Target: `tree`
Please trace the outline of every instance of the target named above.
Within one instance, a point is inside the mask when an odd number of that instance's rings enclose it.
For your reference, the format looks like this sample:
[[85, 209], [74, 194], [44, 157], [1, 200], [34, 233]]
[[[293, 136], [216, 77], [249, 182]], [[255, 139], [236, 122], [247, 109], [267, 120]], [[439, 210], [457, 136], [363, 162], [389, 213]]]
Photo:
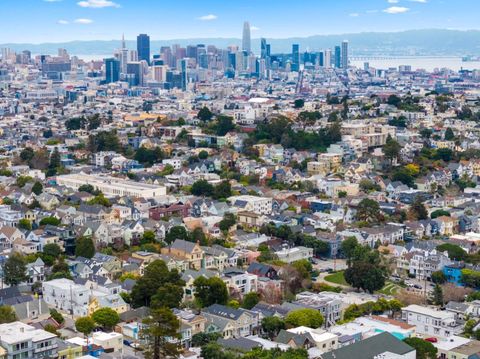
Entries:
[[200, 332], [192, 336], [191, 346], [194, 347], [202, 347], [210, 343], [215, 342], [221, 337], [220, 333], [210, 333]]
[[400, 153], [401, 147], [399, 143], [395, 140], [390, 137], [390, 134], [387, 138], [387, 139], [386, 143], [383, 148], [383, 152], [386, 158], [391, 162], [396, 159], [397, 159]]
[[35, 153], [33, 149], [29, 147], [25, 147], [20, 153], [20, 157], [21, 161], [25, 163], [30, 164], [30, 162], [33, 158]]
[[18, 223], [18, 228], [20, 228], [29, 231], [32, 229], [32, 225], [30, 221], [31, 220], [25, 219], [20, 219]]
[[189, 236], [189, 235], [185, 227], [181, 226], [173, 226], [168, 232], [165, 237], [165, 242], [169, 244], [174, 242], [176, 239], [187, 240], [188, 240]]
[[61, 166], [61, 157], [57, 147], [56, 147], [50, 156], [50, 157], [47, 174], [49, 176], [55, 176], [58, 170]]
[[95, 311], [92, 315], [92, 318], [96, 323], [109, 330], [113, 329], [114, 326], [119, 323], [120, 319], [118, 313], [114, 310], [108, 307], [104, 307]]
[[182, 286], [177, 284], [171, 283], [165, 283], [163, 286], [159, 287], [156, 293], [151, 298], [151, 308], [158, 308], [165, 307], [173, 309], [174, 308], [178, 308], [182, 300], [184, 292]]
[[204, 122], [207, 122], [211, 120], [213, 116], [213, 114], [209, 109], [209, 108], [205, 106], [199, 111], [197, 115], [198, 119], [199, 119]]
[[49, 323], [45, 325], [43, 329], [46, 331], [51, 333], [55, 335], [60, 337], [60, 334], [58, 332], [56, 327], [52, 324]]
[[92, 318], [88, 317], [79, 317], [75, 322], [75, 324], [76, 330], [88, 337], [88, 336], [95, 328], [95, 322]]
[[341, 242], [340, 248], [341, 252], [343, 255], [347, 260], [352, 260], [355, 249], [359, 246], [358, 240], [354, 237], [349, 237], [347, 238]]
[[447, 280], [446, 276], [445, 275], [442, 271], [436, 271], [432, 273], [431, 278], [432, 282], [436, 284], [444, 284]]
[[226, 116], [220, 115], [217, 120], [216, 131], [216, 135], [219, 136], [224, 136], [229, 132], [235, 129], [235, 126], [233, 122], [233, 118], [228, 116]]
[[441, 306], [442, 306], [444, 302], [443, 297], [443, 292], [442, 287], [438, 284], [436, 284], [433, 291], [433, 300], [434, 304]]
[[32, 192], [37, 195], [40, 195], [43, 191], [43, 185], [39, 182], [37, 180], [32, 187]]
[[195, 297], [201, 307], [207, 307], [213, 304], [220, 304], [225, 305], [228, 301], [228, 291], [225, 283], [218, 277], [206, 278], [204, 276], [200, 276], [194, 281], [195, 291]]
[[237, 359], [239, 356], [235, 353], [217, 343], [212, 342], [202, 346], [201, 351], [201, 357], [204, 359]]
[[243, 299], [242, 307], [249, 310], [253, 308], [260, 300], [260, 297], [258, 293], [256, 292], [250, 292], [246, 294]]
[[161, 308], [152, 310], [149, 317], [143, 321], [144, 326], [141, 332], [142, 339], [146, 341], [146, 347], [144, 353], [145, 359], [178, 358], [181, 352], [180, 341], [175, 339], [180, 339], [179, 333], [180, 323], [174, 313], [169, 308]]
[[204, 150], [203, 150], [199, 152], [198, 157], [199, 159], [203, 160], [208, 158], [208, 152]]
[[294, 102], [294, 108], [299, 109], [304, 107], [305, 101], [302, 99], [296, 99]]
[[428, 212], [423, 202], [423, 200], [422, 196], [417, 196], [411, 206], [409, 210], [409, 213], [411, 217], [416, 219], [417, 220], [423, 220], [428, 219]]
[[39, 224], [42, 226], [48, 225], [57, 226], [61, 224], [61, 222], [58, 218], [54, 217], [43, 217]]
[[0, 324], [15, 322], [17, 319], [17, 317], [13, 307], [5, 305], [1, 305], [0, 308]]
[[290, 311], [285, 318], [285, 322], [287, 326], [294, 327], [305, 326], [311, 328], [318, 328], [322, 326], [324, 319], [322, 315], [318, 310], [309, 308], [301, 309]]
[[4, 275], [4, 279], [5, 283], [11, 286], [16, 286], [23, 282], [25, 282], [28, 278], [26, 274], [26, 264], [24, 259], [22, 255], [18, 253], [12, 253], [9, 257], [5, 262], [3, 269]]
[[64, 323], [65, 320], [62, 314], [55, 309], [51, 308], [53, 309], [50, 309], [50, 314], [53, 319], [58, 323], [60, 324]]
[[370, 223], [377, 223], [382, 221], [383, 217], [380, 212], [380, 207], [377, 201], [368, 198], [364, 198], [358, 205], [357, 208], [357, 212], [356, 216], [358, 221], [364, 221]]
[[225, 199], [231, 196], [232, 195], [231, 186], [229, 181], [226, 180], [219, 183], [219, 184], [214, 187], [213, 196], [216, 199]]
[[152, 243], [153, 243], [156, 241], [156, 237], [155, 232], [154, 232], [150, 230], [146, 230], [143, 235], [142, 237], [141, 244]]
[[78, 189], [79, 192], [85, 192], [93, 194], [95, 194], [95, 189], [92, 185], [88, 184], [83, 184], [85, 185], [81, 185]]
[[76, 239], [75, 255], [87, 258], [91, 258], [94, 256], [95, 252], [95, 247], [92, 239], [87, 237], [80, 237]]
[[86, 203], [88, 203], [90, 205], [99, 205], [107, 207], [111, 207], [111, 204], [108, 198], [105, 197], [103, 193], [100, 193]]
[[214, 192], [214, 188], [208, 181], [204, 180], [198, 180], [192, 185], [191, 189], [191, 193], [196, 196], [205, 196], [207, 197], [212, 196], [213, 192]]
[[423, 339], [414, 337], [410, 337], [403, 340], [406, 344], [412, 347], [416, 350], [416, 359], [437, 359], [437, 348], [431, 343]]
[[450, 127], [448, 127], [445, 132], [444, 137], [444, 138], [446, 141], [450, 141], [454, 140], [455, 136], [455, 135], [453, 131]]
[[274, 316], [270, 316], [272, 317], [267, 317], [263, 318], [261, 324], [263, 332], [272, 340], [277, 336], [280, 330], [285, 329], [285, 323], [281, 318]]
[[436, 210], [431, 213], [430, 218], [433, 219], [443, 216], [451, 217], [450, 216], [450, 212], [442, 209], [438, 209], [440, 210]]
[[385, 269], [380, 266], [368, 262], [362, 261], [355, 261], [344, 273], [345, 280], [352, 286], [358, 289], [362, 289], [371, 293], [384, 287], [385, 283], [386, 276]]
[[231, 227], [235, 225], [236, 223], [236, 219], [234, 214], [230, 213], [225, 213], [223, 218], [219, 223], [219, 227], [221, 231], [225, 233], [229, 231]]
[[306, 349], [302, 348], [290, 348], [284, 352], [281, 348], [266, 349], [258, 348], [254, 348], [243, 356], [244, 359], [308, 359], [309, 355]]
[[[54, 258], [58, 258], [62, 253], [62, 251], [59, 245], [55, 243], [50, 243], [43, 246], [43, 254], [47, 256], [50, 256]], [[68, 269], [68, 264], [67, 267]]]
[[436, 247], [437, 251], [441, 252], [445, 252], [445, 250], [448, 254], [449, 259], [459, 261], [464, 261], [467, 257], [467, 253], [460, 246], [450, 243], [445, 243]]
[[[184, 292], [179, 291], [177, 287], [183, 288], [184, 284], [185, 284], [180, 275], [175, 269], [170, 271], [164, 261], [160, 260], [155, 260], [148, 265], [144, 271], [144, 275], [139, 279], [137, 281], [132, 290], [131, 297], [133, 307], [149, 306], [154, 299], [155, 301], [155, 306], [177, 306], [181, 300]], [[161, 296], [166, 294], [169, 290], [168, 297], [162, 299]]]

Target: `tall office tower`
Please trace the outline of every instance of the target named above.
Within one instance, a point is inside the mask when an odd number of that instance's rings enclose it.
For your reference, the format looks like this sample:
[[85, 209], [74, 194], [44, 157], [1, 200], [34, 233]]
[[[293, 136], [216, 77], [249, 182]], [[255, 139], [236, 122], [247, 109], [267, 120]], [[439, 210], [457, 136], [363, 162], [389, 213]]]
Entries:
[[267, 56], [267, 40], [265, 38], [261, 38], [261, 59], [265, 59]]
[[342, 64], [342, 68], [346, 70], [348, 68], [349, 64], [349, 54], [348, 45], [350, 44], [346, 40], [342, 42], [342, 51], [341, 56]]
[[146, 64], [146, 60], [145, 62], [140, 61], [138, 62], [131, 62], [127, 64], [127, 77], [128, 81], [131, 86], [143, 86], [144, 82], [144, 63]]
[[114, 58], [108, 58], [104, 60], [105, 65], [106, 83], [110, 83], [117, 82], [119, 81], [120, 73], [120, 61]]
[[317, 56], [318, 62], [317, 62], [319, 67], [325, 67], [325, 53], [322, 51], [320, 51]]
[[297, 73], [300, 69], [300, 58], [299, 45], [297, 44], [293, 44], [292, 47], [292, 54], [291, 71], [296, 71]]
[[139, 61], [138, 54], [137, 50], [131, 50], [129, 53], [129, 62], [135, 62]]
[[257, 73], [259, 78], [262, 79], [266, 78], [267, 70], [266, 64], [266, 60], [264, 59], [259, 59], [257, 62]]
[[192, 45], [188, 45], [186, 49], [186, 55], [188, 58], [197, 59], [197, 46]]
[[137, 36], [137, 46], [138, 60], [141, 61], [143, 60], [150, 64], [150, 37], [145, 34], [141, 34]]
[[166, 82], [166, 80], [167, 66], [163, 65], [154, 65], [152, 68], [153, 79], [158, 82]]
[[69, 59], [69, 55], [66, 49], [60, 48], [58, 50], [58, 57], [59, 57], [66, 60]]
[[331, 49], [326, 49], [324, 53], [324, 66], [327, 68], [331, 68], [332, 62], [332, 53]]
[[22, 64], [29, 64], [31, 61], [31, 52], [29, 50], [25, 50], [23, 51], [22, 52]]
[[334, 67], [337, 68], [341, 68], [342, 64], [341, 51], [341, 47], [339, 46], [335, 46], [334, 55]]
[[185, 91], [187, 90], [188, 78], [188, 59], [185, 58], [180, 61], [181, 77], [181, 86], [183, 91]]
[[121, 73], [126, 74], [127, 72], [127, 67], [129, 50], [126, 48], [126, 44], [124, 36], [124, 33], [122, 36], [122, 47], [120, 51], [120, 61]]
[[242, 50], [247, 52], [249, 55], [251, 52], [251, 31], [249, 22], [244, 22], [243, 32], [242, 45]]

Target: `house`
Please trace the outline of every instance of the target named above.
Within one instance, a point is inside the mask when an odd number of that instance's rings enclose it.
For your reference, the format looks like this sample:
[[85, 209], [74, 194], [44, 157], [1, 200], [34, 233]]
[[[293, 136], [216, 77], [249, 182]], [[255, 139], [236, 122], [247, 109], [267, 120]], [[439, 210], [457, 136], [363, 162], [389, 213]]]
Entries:
[[303, 334], [308, 333], [312, 339], [314, 343], [321, 353], [329, 352], [338, 348], [338, 335], [326, 331], [321, 329], [314, 329], [302, 326], [286, 330], [291, 333], [298, 334]]
[[45, 264], [39, 256], [33, 263], [28, 263], [26, 266], [26, 273], [28, 278], [27, 280], [27, 284], [31, 285], [35, 283], [40, 283], [44, 281], [45, 279]]
[[286, 248], [274, 253], [278, 256], [279, 260], [283, 261], [287, 263], [292, 263], [296, 261], [305, 259], [310, 260], [313, 256], [313, 249], [301, 246], [290, 248]]
[[0, 324], [0, 345], [8, 352], [8, 359], [21, 358], [42, 358], [57, 357], [57, 336], [49, 332], [21, 322], [16, 321], [11, 323]]
[[321, 355], [321, 359], [363, 359], [384, 358], [407, 359], [416, 359], [416, 350], [392, 335], [392, 334], [385, 332], [344, 347], [332, 351]]
[[436, 337], [446, 339], [463, 331], [463, 325], [456, 320], [454, 313], [447, 311], [441, 311], [418, 305], [409, 305], [409, 306], [402, 308], [402, 320], [411, 325], [415, 325], [417, 333], [427, 337]]
[[204, 258], [204, 252], [198, 243], [194, 243], [183, 240], [177, 239], [168, 247], [161, 249], [162, 254], [169, 255], [179, 258], [186, 261], [191, 269], [199, 270], [202, 266], [202, 262]]
[[250, 274], [250, 273], [240, 269], [232, 268], [224, 271], [221, 277], [224, 282], [229, 290], [230, 294], [237, 293], [242, 297], [246, 294], [257, 291], [257, 281], [258, 277], [254, 274]]
[[254, 274], [258, 276], [259, 277], [263, 277], [267, 278], [274, 279], [278, 278], [278, 273], [276, 269], [269, 265], [261, 263], [256, 262], [252, 262], [249, 266], [247, 270], [248, 273]]
[[221, 334], [224, 339], [233, 338], [246, 337], [255, 334], [259, 325], [258, 318], [258, 314], [244, 309], [236, 309], [218, 304], [214, 304], [202, 310], [202, 315], [207, 319], [207, 323], [205, 332], [208, 333], [217, 332]]
[[74, 315], [79, 317], [88, 315], [89, 294], [90, 290], [84, 287], [85, 286], [75, 284], [73, 281], [63, 278], [59, 279], [56, 279], [42, 283], [43, 298], [48, 305], [57, 309], [67, 311]]
[[13, 247], [13, 242], [20, 239], [20, 240], [24, 240], [25, 239], [25, 235], [17, 228], [12, 226], [4, 226], [0, 227], [0, 248], [1, 250], [10, 249]]

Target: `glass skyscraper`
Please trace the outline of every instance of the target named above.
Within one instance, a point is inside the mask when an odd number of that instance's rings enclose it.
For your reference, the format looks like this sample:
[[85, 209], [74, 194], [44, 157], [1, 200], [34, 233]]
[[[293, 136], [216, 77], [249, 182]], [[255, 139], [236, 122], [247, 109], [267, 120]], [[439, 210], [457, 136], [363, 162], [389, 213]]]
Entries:
[[150, 37], [145, 34], [141, 34], [137, 36], [137, 46], [138, 60], [141, 61], [143, 60], [150, 64]]

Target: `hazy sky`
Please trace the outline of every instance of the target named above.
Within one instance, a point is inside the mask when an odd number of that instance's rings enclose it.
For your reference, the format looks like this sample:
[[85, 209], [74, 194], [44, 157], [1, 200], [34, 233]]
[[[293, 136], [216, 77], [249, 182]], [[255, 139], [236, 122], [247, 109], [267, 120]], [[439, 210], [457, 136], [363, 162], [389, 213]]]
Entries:
[[430, 28], [479, 29], [478, 15], [480, 10], [480, 1], [476, 0], [290, 0], [84, 0], [0, 0], [1, 17], [0, 24], [0, 43], [21, 42], [37, 43], [44, 42], [59, 42], [77, 40], [103, 40], [120, 39], [123, 31], [127, 39], [134, 39], [138, 33], [148, 33], [154, 40], [200, 37], [241, 37], [242, 21], [249, 20], [252, 26], [252, 37], [281, 38], [322, 34], [333, 34], [372, 31], [393, 31]]

